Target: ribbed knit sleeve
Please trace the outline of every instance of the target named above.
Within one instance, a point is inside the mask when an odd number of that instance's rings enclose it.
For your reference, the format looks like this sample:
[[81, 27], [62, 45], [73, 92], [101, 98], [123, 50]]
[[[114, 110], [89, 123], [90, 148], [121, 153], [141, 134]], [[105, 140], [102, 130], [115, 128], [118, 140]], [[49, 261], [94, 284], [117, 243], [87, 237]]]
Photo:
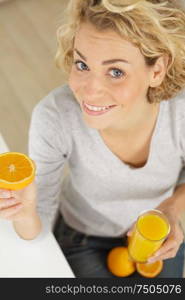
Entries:
[[29, 139], [28, 148], [29, 156], [33, 159], [36, 164], [36, 173], [37, 195], [38, 200], [37, 205], [38, 211], [43, 223], [47, 224], [51, 228], [52, 228], [59, 203], [59, 197], [61, 190], [62, 177], [65, 161], [67, 160], [68, 152], [68, 148], [65, 139], [62, 124], [61, 116], [58, 112], [54, 97], [50, 94], [36, 105], [33, 110], [29, 130]]

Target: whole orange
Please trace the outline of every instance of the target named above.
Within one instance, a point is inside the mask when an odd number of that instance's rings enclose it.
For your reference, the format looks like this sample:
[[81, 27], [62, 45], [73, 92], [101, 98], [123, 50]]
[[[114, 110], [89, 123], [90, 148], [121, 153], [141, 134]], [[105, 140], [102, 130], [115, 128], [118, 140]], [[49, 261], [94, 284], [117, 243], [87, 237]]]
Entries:
[[119, 277], [125, 277], [130, 275], [135, 272], [136, 269], [135, 264], [132, 260], [130, 260], [127, 247], [125, 247], [119, 246], [121, 247], [116, 247], [111, 250], [108, 254], [107, 259], [107, 266], [111, 273]]

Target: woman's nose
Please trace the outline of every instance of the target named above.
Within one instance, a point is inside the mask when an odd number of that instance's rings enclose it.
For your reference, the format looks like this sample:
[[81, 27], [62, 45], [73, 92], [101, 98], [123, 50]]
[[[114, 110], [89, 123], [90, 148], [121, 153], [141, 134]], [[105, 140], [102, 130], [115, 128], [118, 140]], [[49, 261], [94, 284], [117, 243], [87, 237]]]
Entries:
[[97, 96], [102, 96], [102, 95], [104, 92], [104, 86], [102, 81], [101, 78], [97, 77], [96, 77], [89, 76], [89, 77], [84, 83], [84, 91], [90, 96], [99, 95]]

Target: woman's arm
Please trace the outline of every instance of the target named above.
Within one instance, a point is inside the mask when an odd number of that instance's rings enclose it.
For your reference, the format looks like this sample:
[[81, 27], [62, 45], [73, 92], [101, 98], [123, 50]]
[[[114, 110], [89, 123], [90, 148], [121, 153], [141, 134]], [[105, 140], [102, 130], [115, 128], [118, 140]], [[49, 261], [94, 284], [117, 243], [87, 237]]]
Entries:
[[[43, 228], [46, 227], [52, 228], [59, 205], [64, 165], [68, 158], [68, 143], [67, 143], [64, 135], [68, 133], [64, 130], [65, 119], [61, 111], [57, 111], [58, 106], [52, 93], [36, 105], [33, 110], [30, 124], [29, 133], [28, 149], [29, 157], [36, 163], [36, 176], [35, 180], [37, 185], [37, 212], [41, 219], [42, 223], [44, 223]], [[34, 218], [35, 222], [36, 220], [38, 225], [38, 218]], [[61, 100], [63, 100], [63, 95], [61, 95]]]
[[13, 221], [13, 226], [17, 234], [23, 239], [27, 240], [31, 240], [37, 237], [39, 233], [40, 233], [42, 228], [41, 221], [38, 215], [35, 210], [35, 212], [31, 213], [24, 218], [18, 219], [20, 220]]
[[20, 190], [15, 190], [0, 189], [0, 218], [7, 219], [12, 221], [14, 229], [20, 237], [27, 240], [34, 239], [41, 231], [42, 226], [41, 225], [41, 221], [37, 213], [36, 206], [37, 201], [36, 184], [34, 180], [33, 182], [24, 188]]
[[180, 224], [180, 219], [181, 215], [185, 210], [185, 184], [180, 184], [182, 185], [177, 186], [172, 196], [163, 201], [156, 209], [157, 209], [163, 212], [167, 217], [170, 223], [171, 229], [170, 233], [167, 239], [162, 246], [155, 254], [154, 256], [150, 257], [149, 262], [153, 262], [158, 260], [162, 260], [175, 257], [180, 246], [183, 241], [184, 237], [184, 234], [182, 228]]
[[185, 210], [185, 183], [183, 184], [181, 184], [175, 188], [175, 190], [172, 196], [163, 201], [158, 207], [158, 209], [163, 210], [171, 210], [172, 214], [177, 218], [179, 219], [181, 215]]

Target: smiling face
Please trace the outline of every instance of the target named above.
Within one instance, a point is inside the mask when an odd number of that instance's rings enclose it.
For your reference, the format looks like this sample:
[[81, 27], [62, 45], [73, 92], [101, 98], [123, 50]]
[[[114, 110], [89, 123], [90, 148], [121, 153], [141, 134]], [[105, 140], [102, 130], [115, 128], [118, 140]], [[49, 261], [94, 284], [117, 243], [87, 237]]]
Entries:
[[151, 67], [146, 66], [143, 56], [138, 48], [118, 35], [115, 31], [98, 32], [94, 26], [88, 23], [82, 23], [75, 36], [74, 49], [74, 59], [69, 79], [69, 85], [80, 105], [85, 122], [91, 127], [101, 130], [113, 130], [121, 131], [144, 122], [149, 116], [154, 104], [150, 104], [147, 100], [147, 91], [150, 85], [153, 75]]

